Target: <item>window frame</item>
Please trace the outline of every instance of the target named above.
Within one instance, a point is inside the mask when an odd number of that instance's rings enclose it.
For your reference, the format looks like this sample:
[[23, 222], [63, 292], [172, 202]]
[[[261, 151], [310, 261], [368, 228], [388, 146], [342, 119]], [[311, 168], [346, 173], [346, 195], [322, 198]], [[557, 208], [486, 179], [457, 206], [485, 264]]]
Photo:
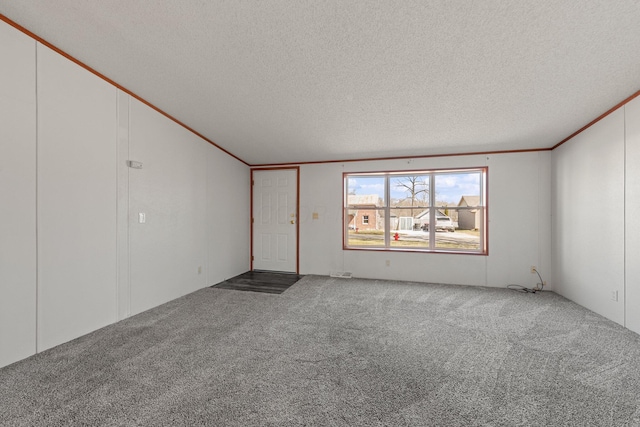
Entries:
[[[425, 253], [439, 253], [463, 255], [476, 255], [487, 256], [489, 252], [489, 239], [488, 166], [451, 168], [441, 169], [426, 169], [383, 171], [343, 172], [343, 250]], [[437, 247], [436, 227], [429, 227], [429, 236], [428, 247], [392, 247], [391, 213], [400, 209], [429, 209], [429, 223], [435, 223], [435, 218], [442, 207], [436, 206], [436, 177], [451, 174], [461, 174], [478, 172], [480, 176], [480, 195], [479, 204], [475, 206], [450, 206], [445, 209], [458, 211], [481, 209], [480, 220], [479, 249], [456, 249]], [[381, 244], [353, 246], [349, 246], [349, 224], [347, 220], [350, 208], [348, 204], [349, 178], [356, 177], [383, 177], [385, 186], [383, 198], [384, 206], [375, 208], [384, 216], [384, 238]], [[397, 176], [429, 176], [429, 199], [428, 206], [421, 205], [406, 207], [392, 206], [391, 199], [391, 179]]]

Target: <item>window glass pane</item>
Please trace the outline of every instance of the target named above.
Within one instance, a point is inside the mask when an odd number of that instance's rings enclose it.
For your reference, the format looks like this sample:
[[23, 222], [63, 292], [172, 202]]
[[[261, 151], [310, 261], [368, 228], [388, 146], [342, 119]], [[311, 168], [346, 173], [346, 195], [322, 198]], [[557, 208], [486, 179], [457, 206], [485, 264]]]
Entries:
[[422, 222], [426, 216], [428, 222], [428, 210], [420, 209], [404, 209], [406, 208], [397, 209], [391, 208], [391, 219], [390, 224], [391, 228], [390, 239], [390, 246], [394, 248], [419, 249], [429, 249], [429, 233], [422, 228]]
[[471, 172], [461, 172], [437, 174], [435, 177], [436, 205], [441, 206], [477, 206], [481, 205], [480, 197], [481, 193], [481, 186], [480, 182], [481, 174], [480, 170]]
[[427, 207], [429, 203], [429, 175], [390, 175], [390, 188], [391, 198], [390, 205], [394, 207]]
[[362, 206], [375, 207], [381, 207], [385, 206], [385, 176], [362, 176], [352, 175], [347, 178], [347, 206], [357, 208]]
[[[481, 244], [480, 233], [482, 226], [481, 216], [482, 212], [481, 209], [474, 210], [473, 214], [470, 210], [462, 209], [448, 208], [448, 215], [437, 214], [435, 244], [436, 249], [451, 250], [481, 250]], [[477, 216], [477, 221], [474, 222], [477, 227], [461, 229], [460, 224], [462, 219], [464, 221], [467, 215], [472, 215]], [[457, 217], [457, 221], [452, 220]]]
[[345, 174], [344, 214], [345, 222], [344, 227], [345, 247], [394, 250], [398, 249], [424, 251], [456, 251], [474, 253], [486, 253], [485, 218], [487, 201], [483, 199], [486, 168], [440, 171], [418, 171]]
[[345, 221], [347, 221], [347, 240], [346, 245], [350, 247], [366, 246], [367, 247], [385, 247], [385, 235], [384, 212], [381, 210], [372, 210], [368, 211], [368, 224], [363, 224], [363, 216], [361, 211], [351, 209], [347, 209], [348, 214], [345, 214]]

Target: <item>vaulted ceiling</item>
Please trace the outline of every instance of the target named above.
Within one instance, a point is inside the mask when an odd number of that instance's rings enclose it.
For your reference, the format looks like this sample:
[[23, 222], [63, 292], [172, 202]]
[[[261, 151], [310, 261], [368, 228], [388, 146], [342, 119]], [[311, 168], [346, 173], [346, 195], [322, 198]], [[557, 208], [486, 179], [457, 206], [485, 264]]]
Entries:
[[211, 1], [157, 0], [7, 0], [0, 3], [0, 13], [179, 120], [251, 165], [537, 148], [549, 148], [640, 89], [640, 0], [535, 1], [487, 0], [432, 1], [422, 0], [351, 1], [339, 0], [219, 0]]

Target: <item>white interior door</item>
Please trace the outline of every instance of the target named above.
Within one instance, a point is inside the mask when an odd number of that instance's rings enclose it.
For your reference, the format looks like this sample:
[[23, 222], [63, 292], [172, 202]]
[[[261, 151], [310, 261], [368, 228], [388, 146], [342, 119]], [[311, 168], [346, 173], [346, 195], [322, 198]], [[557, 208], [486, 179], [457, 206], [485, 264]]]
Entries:
[[253, 175], [253, 210], [252, 214], [253, 222], [253, 269], [296, 273], [297, 267], [297, 173], [297, 169], [282, 169], [280, 170], [254, 170]]

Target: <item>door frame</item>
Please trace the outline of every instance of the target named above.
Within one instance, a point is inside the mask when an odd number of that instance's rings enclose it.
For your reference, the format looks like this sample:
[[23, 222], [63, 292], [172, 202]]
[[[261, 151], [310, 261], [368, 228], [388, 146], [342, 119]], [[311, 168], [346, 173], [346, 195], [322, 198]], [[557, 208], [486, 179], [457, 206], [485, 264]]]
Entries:
[[254, 205], [253, 201], [254, 193], [254, 171], [260, 171], [293, 170], [296, 172], [296, 204], [295, 208], [296, 214], [296, 222], [295, 226], [296, 236], [296, 251], [295, 274], [299, 274], [299, 261], [300, 239], [300, 166], [284, 166], [282, 167], [257, 167], [249, 169], [251, 173], [250, 180], [250, 270], [253, 271], [254, 251], [253, 253], [254, 243], [254, 216]]

